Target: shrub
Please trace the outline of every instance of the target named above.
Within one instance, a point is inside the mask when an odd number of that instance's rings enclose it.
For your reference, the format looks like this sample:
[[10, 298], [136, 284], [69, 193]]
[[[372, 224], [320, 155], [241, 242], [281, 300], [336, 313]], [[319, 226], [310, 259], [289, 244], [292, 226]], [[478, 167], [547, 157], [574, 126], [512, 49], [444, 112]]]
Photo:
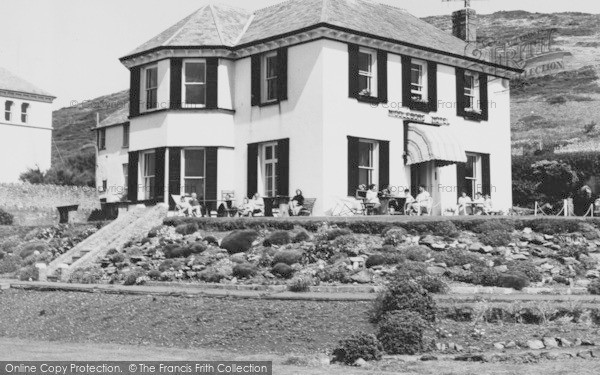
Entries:
[[32, 242], [24, 245], [22, 249], [19, 254], [22, 259], [24, 259], [32, 255], [37, 251], [37, 252], [42, 253], [48, 250], [49, 246], [44, 242]]
[[545, 234], [554, 235], [561, 233], [571, 233], [579, 231], [579, 221], [575, 220], [565, 219], [558, 219], [538, 219], [532, 220], [529, 224], [532, 230]]
[[595, 279], [597, 280], [593, 280], [589, 285], [588, 283], [587, 290], [588, 292], [593, 295], [600, 295], [600, 279]]
[[271, 233], [263, 242], [263, 246], [280, 245], [278, 246], [288, 244], [291, 242], [291, 237], [288, 231], [278, 231]]
[[433, 299], [425, 289], [415, 282], [407, 279], [398, 279], [393, 281], [380, 293], [375, 302], [372, 314], [372, 320], [377, 323], [389, 312], [400, 310], [407, 310], [420, 314], [423, 319], [431, 322], [435, 321], [435, 303]]
[[159, 272], [164, 272], [169, 270], [172, 268], [174, 261], [171, 259], [165, 259], [159, 266], [158, 268]]
[[251, 264], [245, 263], [241, 263], [243, 264], [238, 264], [233, 267], [233, 276], [239, 279], [249, 278], [255, 276], [257, 272], [257, 271], [256, 267]]
[[482, 267], [472, 267], [472, 278], [470, 282], [473, 284], [485, 286], [498, 286], [498, 278], [500, 274], [496, 270], [492, 268]]
[[129, 286], [134, 285], [135, 285], [139, 276], [137, 272], [131, 272], [127, 274], [123, 283], [123, 285]]
[[292, 277], [294, 273], [294, 270], [288, 264], [282, 263], [278, 263], [272, 268], [271, 273], [279, 277], [288, 279]]
[[313, 284], [312, 280], [308, 277], [300, 277], [293, 279], [288, 285], [288, 290], [289, 290], [293, 292], [307, 292], [310, 290], [310, 286]]
[[69, 278], [69, 283], [88, 284], [96, 284], [100, 282], [103, 275], [103, 271], [97, 266], [91, 266], [93, 267], [75, 269], [71, 274]]
[[163, 225], [158, 225], [160, 226], [156, 226], [149, 231], [147, 235], [148, 238], [154, 238], [158, 236], [163, 227]]
[[0, 210], [0, 225], [12, 225], [14, 221], [14, 216], [11, 214], [1, 209]]
[[231, 233], [224, 238], [221, 243], [221, 248], [225, 249], [231, 254], [241, 253], [247, 251], [251, 248], [253, 243], [259, 235], [258, 231], [252, 230], [236, 230]]
[[176, 233], [183, 235], [189, 235], [193, 234], [199, 230], [199, 225], [195, 222], [190, 222], [192, 223], [187, 223], [181, 224], [176, 227]]
[[218, 246], [219, 244], [217, 239], [213, 236], [207, 236], [202, 239], [207, 243], [207, 244], [212, 245]]
[[357, 360], [361, 358], [366, 361], [381, 360], [383, 353], [383, 347], [377, 338], [371, 334], [359, 333], [353, 335], [347, 339], [340, 340], [338, 346], [333, 353], [336, 361], [343, 362], [347, 364], [352, 364]]
[[378, 330], [377, 337], [381, 343], [385, 351], [389, 354], [413, 355], [423, 351], [424, 347], [423, 334], [426, 328], [426, 323], [420, 315], [413, 311], [394, 311], [385, 315], [382, 320], [378, 325]]
[[416, 279], [422, 277], [427, 276], [427, 267], [425, 264], [411, 261], [406, 261], [398, 265], [396, 271], [392, 276], [392, 280], [396, 282], [401, 282], [404, 280], [409, 280]]
[[150, 279], [155, 280], [161, 279], [160, 278], [162, 274], [163, 273], [158, 270], [150, 270], [147, 275]]
[[404, 228], [396, 227], [398, 228], [392, 228], [384, 232], [383, 237], [384, 235], [384, 243], [385, 245], [389, 245], [396, 246], [404, 242], [406, 237], [408, 233], [407, 232]]
[[39, 270], [37, 267], [33, 266], [29, 266], [19, 270], [18, 276], [19, 280], [24, 281], [37, 281], [39, 278]]
[[526, 276], [530, 281], [535, 282], [541, 282], [543, 279], [543, 275], [538, 268], [532, 261], [528, 260], [524, 260], [522, 261], [511, 261], [506, 263], [509, 273], [516, 274], [522, 274]]
[[188, 248], [179, 246], [177, 245], [171, 244], [163, 248], [163, 252], [166, 258], [170, 259], [175, 258], [185, 258], [191, 254]]
[[491, 220], [484, 220], [483, 222], [479, 223], [472, 228], [472, 231], [479, 234], [486, 234], [495, 231], [500, 231], [510, 233], [515, 229], [515, 225], [510, 223], [506, 220], [489, 219]]
[[438, 277], [429, 276], [425, 276], [417, 279], [418, 284], [424, 288], [424, 289], [430, 293], [439, 294], [446, 294], [449, 289], [448, 285]]
[[384, 256], [379, 254], [375, 254], [370, 256], [369, 256], [365, 262], [365, 267], [367, 268], [371, 268], [375, 266], [387, 264], [387, 258]]
[[457, 237], [460, 233], [452, 221], [441, 221], [434, 227], [433, 234], [439, 236], [452, 238], [450, 237]]
[[322, 235], [324, 239], [329, 240], [327, 241], [332, 241], [339, 237], [352, 234], [351, 230], [347, 228], [335, 228], [327, 231]]
[[293, 237], [292, 241], [293, 243], [297, 243], [307, 241], [309, 241], [311, 237], [310, 237], [309, 233], [305, 230], [301, 230]]
[[406, 248], [401, 249], [402, 254], [404, 255], [406, 259], [416, 262], [423, 262], [427, 261], [430, 257], [429, 256], [429, 249], [425, 247], [416, 245], [414, 246], [410, 246]]
[[497, 287], [512, 288], [516, 290], [521, 290], [529, 285], [529, 281], [525, 275], [519, 274], [502, 274], [498, 276], [497, 283]]
[[493, 230], [486, 233], [479, 234], [479, 240], [485, 245], [496, 247], [507, 246], [511, 241], [509, 234], [507, 232], [500, 230]]
[[110, 261], [114, 264], [121, 263], [125, 261], [125, 257], [124, 255], [120, 253], [116, 253], [110, 257]]
[[3, 258], [0, 262], [0, 274], [4, 274], [16, 272], [19, 268], [21, 263], [21, 259], [19, 257], [11, 255], [9, 255]]
[[189, 244], [187, 247], [190, 254], [200, 254], [206, 251], [207, 247], [204, 243], [200, 242], [194, 242], [196, 243]]
[[297, 250], [281, 250], [276, 253], [273, 259], [272, 264], [274, 265], [279, 263], [283, 263], [291, 266], [296, 263], [300, 263], [302, 261], [303, 253]]
[[225, 276], [213, 268], [208, 268], [198, 273], [198, 278], [203, 281], [210, 283], [217, 283], [221, 281]]
[[482, 266], [484, 263], [480, 256], [469, 251], [456, 249], [452, 249], [441, 253], [435, 253], [434, 258], [436, 262], [441, 263], [445, 263], [448, 267], [463, 266], [469, 264], [476, 266], [478, 265]]

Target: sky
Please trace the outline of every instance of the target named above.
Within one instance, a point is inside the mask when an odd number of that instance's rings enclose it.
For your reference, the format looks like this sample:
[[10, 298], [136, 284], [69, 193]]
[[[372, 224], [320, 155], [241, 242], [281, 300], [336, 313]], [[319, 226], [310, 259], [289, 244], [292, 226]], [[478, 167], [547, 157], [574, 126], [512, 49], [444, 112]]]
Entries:
[[[0, 27], [0, 66], [58, 97], [53, 104], [56, 109], [126, 89], [129, 81], [128, 72], [118, 59], [207, 3], [206, 0], [0, 0], [0, 13], [3, 17]], [[472, 0], [472, 6], [480, 15], [503, 10], [522, 10], [545, 13], [572, 11], [600, 14], [600, 1], [594, 0]], [[404, 8], [418, 17], [447, 14], [462, 7], [463, 1], [444, 2], [440, 0], [378, 0], [380, 2]], [[282, 0], [213, 0], [213, 2], [249, 9], [256, 9], [277, 3]]]

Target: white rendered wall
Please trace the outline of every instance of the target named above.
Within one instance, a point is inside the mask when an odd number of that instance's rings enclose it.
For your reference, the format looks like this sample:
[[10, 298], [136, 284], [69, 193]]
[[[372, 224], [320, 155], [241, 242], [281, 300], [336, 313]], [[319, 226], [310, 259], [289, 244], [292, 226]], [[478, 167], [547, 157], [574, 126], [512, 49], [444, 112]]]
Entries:
[[123, 125], [105, 128], [106, 134], [106, 146], [105, 150], [99, 150], [97, 156], [96, 181], [97, 188], [101, 188], [103, 184], [103, 180], [107, 180], [107, 191], [100, 193], [100, 198], [106, 198], [108, 202], [118, 202], [124, 194], [127, 187], [124, 174], [123, 165], [128, 163], [128, 148], [123, 146]]

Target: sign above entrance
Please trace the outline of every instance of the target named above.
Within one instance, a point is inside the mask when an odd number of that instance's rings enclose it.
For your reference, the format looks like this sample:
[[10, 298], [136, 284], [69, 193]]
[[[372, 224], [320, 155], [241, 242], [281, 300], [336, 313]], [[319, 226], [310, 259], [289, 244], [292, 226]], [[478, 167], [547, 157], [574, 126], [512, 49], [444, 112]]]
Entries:
[[441, 126], [448, 126], [449, 122], [447, 118], [434, 116], [418, 113], [396, 110], [389, 110], [389, 116], [399, 118], [408, 121], [430, 125]]

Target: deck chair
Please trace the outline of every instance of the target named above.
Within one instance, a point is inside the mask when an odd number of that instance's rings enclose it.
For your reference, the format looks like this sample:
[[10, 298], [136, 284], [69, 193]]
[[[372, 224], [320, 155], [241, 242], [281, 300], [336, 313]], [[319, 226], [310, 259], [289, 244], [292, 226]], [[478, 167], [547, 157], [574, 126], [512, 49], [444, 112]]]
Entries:
[[303, 204], [302, 208], [298, 214], [298, 216], [312, 216], [312, 212], [316, 201], [316, 198], [306, 198], [304, 201], [304, 206]]

